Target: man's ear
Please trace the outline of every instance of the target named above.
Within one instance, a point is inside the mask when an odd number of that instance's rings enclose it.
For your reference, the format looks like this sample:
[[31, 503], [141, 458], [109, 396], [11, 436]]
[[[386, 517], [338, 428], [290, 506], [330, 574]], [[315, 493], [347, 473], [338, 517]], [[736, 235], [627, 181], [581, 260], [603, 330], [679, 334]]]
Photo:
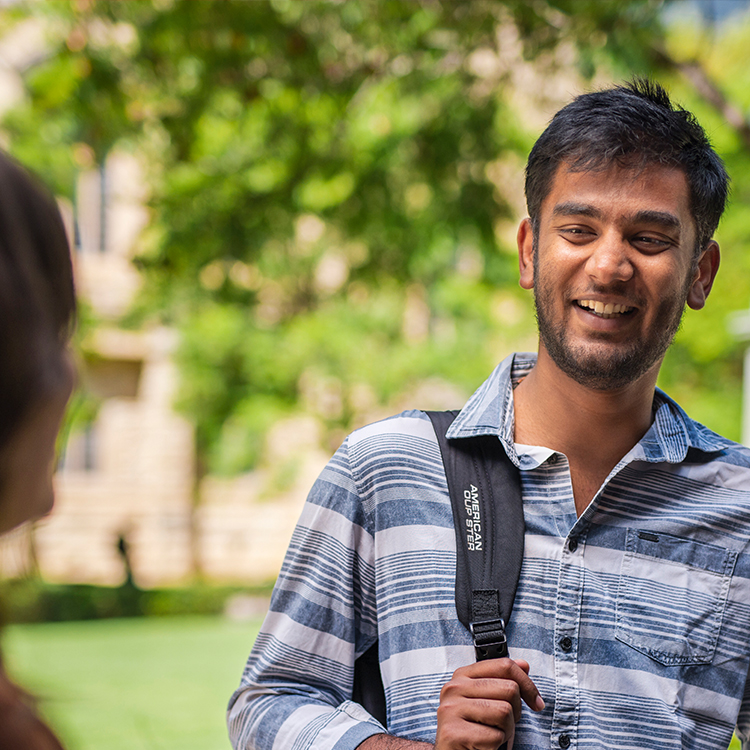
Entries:
[[687, 304], [692, 309], [698, 310], [704, 307], [707, 298], [711, 290], [720, 262], [720, 252], [718, 243], [711, 240], [699, 258], [698, 263], [687, 298]]
[[519, 283], [522, 288], [527, 289], [532, 289], [534, 285], [534, 242], [532, 225], [530, 218], [525, 218], [520, 225], [517, 234], [517, 242], [519, 258], [519, 268], [520, 272]]

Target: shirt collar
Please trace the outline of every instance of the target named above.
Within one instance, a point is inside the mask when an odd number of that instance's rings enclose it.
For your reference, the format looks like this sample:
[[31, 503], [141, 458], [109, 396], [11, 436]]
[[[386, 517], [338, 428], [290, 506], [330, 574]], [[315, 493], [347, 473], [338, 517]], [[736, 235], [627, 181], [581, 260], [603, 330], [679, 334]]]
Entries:
[[691, 419], [680, 406], [657, 387], [654, 399], [654, 420], [649, 430], [636, 447], [636, 452], [643, 452], [633, 458], [654, 462], [665, 461], [671, 463], [678, 463], [684, 460], [690, 448], [706, 453], [714, 453], [735, 445], [732, 441], [715, 433], [703, 425]]
[[[511, 459], [517, 459], [514, 447], [514, 420], [513, 387], [528, 374], [536, 362], [536, 353], [516, 353], [503, 360], [470, 398], [447, 432], [447, 438], [464, 438], [492, 434], [498, 436]], [[708, 453], [717, 452], [735, 444], [731, 441], [718, 435], [702, 425], [689, 418], [679, 405], [660, 390], [656, 388], [654, 402], [655, 416], [651, 427], [630, 454], [631, 460], [677, 463], [682, 462], [691, 448]]]

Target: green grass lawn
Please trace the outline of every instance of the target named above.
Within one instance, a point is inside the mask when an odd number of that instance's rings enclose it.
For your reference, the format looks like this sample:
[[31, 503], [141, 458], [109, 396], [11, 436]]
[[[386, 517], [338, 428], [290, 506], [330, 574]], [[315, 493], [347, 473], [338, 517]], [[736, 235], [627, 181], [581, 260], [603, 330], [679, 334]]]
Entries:
[[[261, 622], [235, 623], [216, 617], [170, 617], [10, 626], [5, 633], [3, 646], [9, 671], [28, 689], [41, 698], [43, 712], [62, 739], [67, 750], [227, 750], [229, 746], [224, 723], [225, 704], [238, 683], [246, 659]], [[735, 738], [729, 748], [739, 750], [740, 746]]]
[[229, 746], [223, 717], [228, 699], [236, 686], [261, 621], [238, 623], [215, 617], [192, 617], [148, 618], [11, 626], [4, 632], [3, 647], [8, 671], [25, 687], [41, 699], [41, 710], [69, 750], [228, 750]]

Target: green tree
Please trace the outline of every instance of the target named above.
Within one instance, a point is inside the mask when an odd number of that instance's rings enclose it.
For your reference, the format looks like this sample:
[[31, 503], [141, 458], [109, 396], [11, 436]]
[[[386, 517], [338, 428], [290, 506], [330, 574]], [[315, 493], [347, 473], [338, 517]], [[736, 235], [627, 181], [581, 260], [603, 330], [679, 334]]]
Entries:
[[[334, 438], [380, 404], [392, 403], [426, 378], [440, 378], [469, 392], [500, 358], [520, 342], [534, 345], [530, 299], [517, 288], [513, 229], [523, 212], [522, 175], [525, 156], [544, 122], [577, 88], [652, 71], [683, 81], [660, 20], [661, 3], [650, 0], [479, 0], [472, 2], [389, 0], [160, 1], [78, 2], [18, 5], [2, 11], [6, 26], [35, 14], [50, 31], [50, 54], [27, 72], [28, 100], [4, 120], [13, 152], [50, 178], [59, 192], [71, 196], [82, 143], [101, 161], [115, 144], [137, 150], [148, 164], [153, 219], [136, 260], [146, 283], [129, 320], [133, 325], [156, 319], [181, 329], [182, 409], [196, 422], [201, 466], [228, 473], [249, 468], [260, 458], [264, 433], [274, 419], [304, 408], [318, 413]], [[699, 323], [690, 319], [664, 377], [695, 401], [711, 392], [706, 367], [737, 393], [737, 345], [724, 335], [721, 346], [694, 344]], [[705, 318], [714, 329], [723, 310]]]

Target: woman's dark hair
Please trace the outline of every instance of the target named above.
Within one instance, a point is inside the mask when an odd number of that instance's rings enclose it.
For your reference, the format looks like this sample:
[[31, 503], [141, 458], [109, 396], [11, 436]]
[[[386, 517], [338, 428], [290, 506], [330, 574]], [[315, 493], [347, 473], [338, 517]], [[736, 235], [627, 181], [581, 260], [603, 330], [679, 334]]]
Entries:
[[54, 198], [18, 164], [0, 151], [0, 450], [4, 447], [33, 403], [56, 387], [63, 375], [63, 351], [74, 325], [76, 308], [70, 250], [64, 225]]
[[722, 161], [713, 149], [705, 132], [690, 112], [674, 106], [664, 88], [649, 80], [636, 78], [628, 84], [579, 96], [556, 114], [531, 151], [526, 168], [526, 200], [535, 235], [538, 230], [541, 205], [548, 193], [560, 164], [565, 163], [571, 171], [592, 171], [606, 169], [615, 164], [636, 169], [655, 164], [680, 168], [685, 173], [690, 191], [691, 211], [696, 227], [697, 243], [696, 254], [702, 251], [715, 232], [727, 201], [729, 179]]

